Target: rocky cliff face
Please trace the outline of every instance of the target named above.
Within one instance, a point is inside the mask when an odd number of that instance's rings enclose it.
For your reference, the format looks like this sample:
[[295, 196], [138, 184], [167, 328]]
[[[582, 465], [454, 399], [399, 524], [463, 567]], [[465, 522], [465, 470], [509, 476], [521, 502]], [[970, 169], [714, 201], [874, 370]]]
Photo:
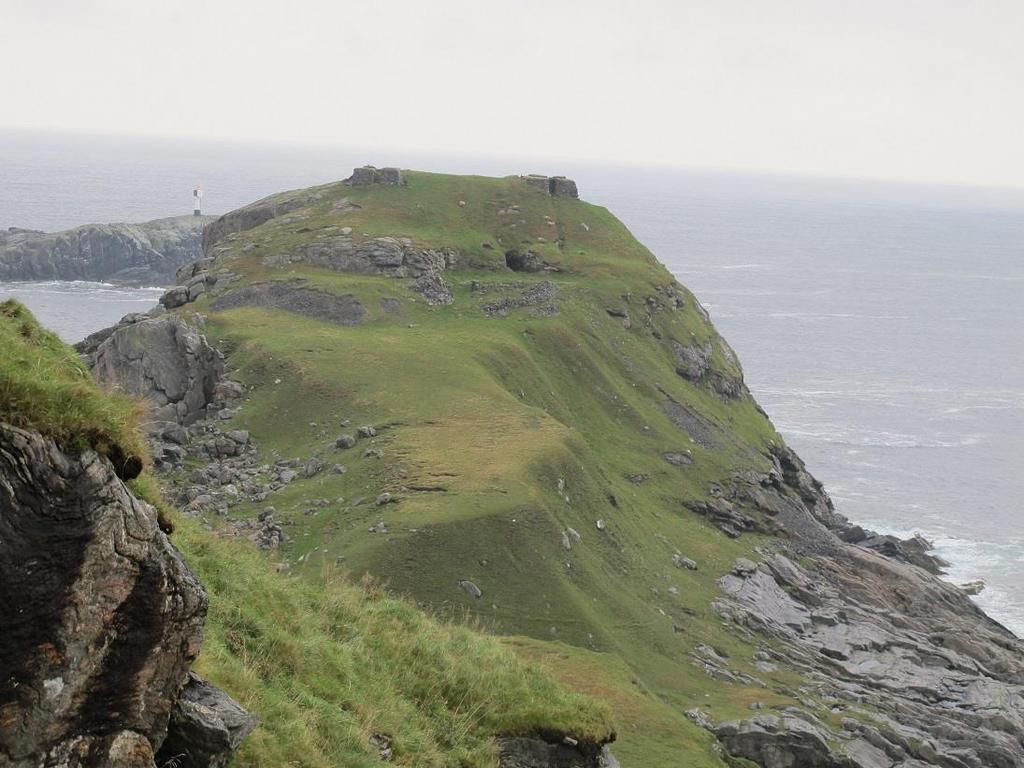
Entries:
[[[114, 766], [118, 768], [152, 768], [191, 665], [199, 652], [207, 603], [203, 589], [157, 524], [157, 511], [131, 494], [109, 461], [90, 450], [71, 455], [42, 435], [0, 423], [0, 581], [4, 592], [0, 611], [0, 763], [12, 766]], [[251, 717], [240, 730], [253, 727]]]
[[81, 280], [104, 281], [132, 285], [167, 285], [172, 283], [177, 268], [200, 257], [202, 227], [214, 217], [181, 216], [136, 224], [91, 224], [56, 233], [49, 233], [13, 228], [0, 233], [0, 281], [51, 280]]
[[154, 314], [134, 314], [126, 316], [118, 325], [93, 334], [77, 346], [100, 383], [116, 387], [129, 394], [145, 399], [151, 407], [147, 428], [152, 433], [159, 433], [178, 425], [188, 425], [204, 415], [207, 404], [211, 401], [223, 368], [221, 357], [208, 343], [198, 328], [176, 315], [162, 314], [159, 309]]

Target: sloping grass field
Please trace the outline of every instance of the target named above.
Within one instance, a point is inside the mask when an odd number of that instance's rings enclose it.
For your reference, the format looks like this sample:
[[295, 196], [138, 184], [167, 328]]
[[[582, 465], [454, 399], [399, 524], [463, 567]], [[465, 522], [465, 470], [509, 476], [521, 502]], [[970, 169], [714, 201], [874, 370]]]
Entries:
[[[302, 207], [221, 241], [217, 265], [239, 276], [233, 286], [285, 279], [357, 299], [367, 311], [360, 325], [344, 326], [262, 306], [213, 311], [208, 297], [187, 308], [207, 314], [207, 336], [226, 351], [231, 375], [247, 387], [247, 399], [227, 427], [250, 430], [264, 459], [317, 457], [348, 470], [296, 480], [261, 504], [242, 503], [231, 514], [248, 517], [272, 503], [292, 539], [280, 555], [313, 586], [339, 563], [357, 578], [365, 573], [434, 614], [470, 620], [508, 641], [524, 658], [550, 663], [560, 678], [582, 690], [603, 691], [618, 717], [624, 766], [724, 765], [707, 734], [682, 714], [697, 705], [720, 719], [746, 714], [754, 701], [769, 707], [793, 702], [798, 681], [784, 671], [765, 674], [753, 668], [755, 646], [725, 630], [712, 606], [719, 578], [764, 540], [753, 534], [732, 540], [682, 504], [709, 498], [737, 472], [767, 469], [766, 449], [781, 438], [747, 393], [729, 398], [678, 374], [677, 346], [708, 348], [710, 370], [735, 378], [740, 370], [697, 302], [607, 210], [578, 200], [548, 196], [519, 180], [409, 173], [407, 187], [332, 185], [276, 196], [276, 201], [304, 200]], [[449, 306], [429, 307], [404, 279], [337, 272], [297, 261], [303, 246], [344, 228], [354, 237], [403, 236], [423, 248], [458, 250], [458, 264], [444, 273], [456, 300]], [[713, 680], [689, 656], [703, 644], [730, 658], [731, 668], [765, 680], [765, 687]], [[553, 285], [555, 314], [526, 305], [496, 317], [485, 306], [499, 297], [520, 296], [542, 282]], [[537, 274], [513, 272], [505, 265], [505, 250], [532, 251], [553, 269]], [[334, 448], [335, 437], [372, 424], [378, 434], [348, 450]], [[697, 426], [687, 431], [668, 415], [672, 402]], [[697, 561], [697, 571], [675, 567], [675, 553]], [[683, 453], [692, 461], [685, 467], [666, 462], [665, 455]], [[458, 586], [469, 579], [483, 592], [477, 600]], [[328, 499], [330, 505], [308, 515], [310, 499]], [[391, 494], [392, 504], [374, 504], [381, 493]]]

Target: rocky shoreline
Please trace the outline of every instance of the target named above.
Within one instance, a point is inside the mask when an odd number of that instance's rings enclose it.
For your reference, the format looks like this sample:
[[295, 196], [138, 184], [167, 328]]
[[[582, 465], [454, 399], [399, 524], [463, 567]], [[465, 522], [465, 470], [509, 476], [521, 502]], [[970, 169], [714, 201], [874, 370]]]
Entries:
[[200, 258], [203, 227], [216, 217], [188, 215], [161, 219], [139, 224], [90, 224], [55, 233], [11, 227], [0, 233], [0, 281], [85, 280], [139, 287], [169, 285], [179, 267]]

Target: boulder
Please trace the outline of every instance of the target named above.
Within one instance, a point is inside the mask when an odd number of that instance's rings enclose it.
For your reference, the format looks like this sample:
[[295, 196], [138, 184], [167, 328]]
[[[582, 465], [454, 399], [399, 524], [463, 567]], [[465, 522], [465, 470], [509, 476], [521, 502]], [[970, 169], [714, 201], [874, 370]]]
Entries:
[[186, 286], [176, 286], [171, 288], [162, 295], [159, 300], [160, 304], [167, 309], [173, 309], [189, 303], [190, 299], [189, 288]]
[[166, 738], [157, 755], [157, 765], [173, 764], [179, 768], [224, 768], [242, 741], [255, 727], [258, 720], [224, 692], [190, 672], [172, 713]]
[[685, 467], [690, 466], [694, 463], [691, 454], [684, 452], [668, 452], [663, 454], [664, 459], [670, 464], [679, 467]]
[[828, 743], [830, 734], [828, 730], [795, 717], [782, 718], [772, 715], [761, 715], [745, 721], [724, 723], [715, 729], [715, 733], [732, 756], [745, 758], [765, 768], [860, 768], [860, 763], [842, 762], [831, 750]]
[[122, 323], [98, 343], [92, 337], [76, 347], [83, 355], [97, 380], [103, 385], [115, 387], [130, 394], [146, 399], [153, 406], [150, 428], [161, 432], [169, 423], [187, 425], [205, 416], [206, 406], [214, 400], [215, 388], [224, 368], [220, 354], [210, 346], [197, 328], [176, 315], [167, 314], [134, 322]]
[[460, 588], [472, 597], [479, 599], [482, 597], [482, 592], [478, 586], [474, 582], [467, 580], [459, 580], [457, 583]]
[[520, 251], [517, 249], [510, 249], [505, 255], [506, 264], [511, 271], [532, 273], [544, 271], [545, 267], [545, 263], [541, 257], [532, 250]]

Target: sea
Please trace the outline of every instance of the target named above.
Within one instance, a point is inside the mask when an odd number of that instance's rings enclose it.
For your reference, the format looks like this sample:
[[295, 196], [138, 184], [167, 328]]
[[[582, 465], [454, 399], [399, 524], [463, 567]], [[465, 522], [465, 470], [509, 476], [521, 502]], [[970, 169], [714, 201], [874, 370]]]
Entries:
[[[204, 188], [205, 213], [222, 213], [277, 191], [341, 179], [356, 165], [371, 163], [451, 172], [502, 175], [528, 172], [563, 173], [576, 179], [584, 199], [610, 208], [707, 307], [717, 327], [739, 354], [749, 386], [780, 431], [829, 491], [839, 511], [861, 525], [898, 535], [923, 534], [952, 565], [946, 577], [958, 583], [980, 579], [988, 585], [975, 601], [994, 618], [1024, 637], [1024, 190], [960, 188], [659, 167], [568, 162], [547, 158], [457, 155], [361, 148], [308, 146], [0, 131], [0, 224], [54, 231], [89, 222], [138, 221], [190, 212], [194, 185]], [[127, 313], [150, 308], [161, 293], [157, 288], [125, 289], [103, 283], [0, 283], [0, 298], [16, 295], [67, 341], [76, 341]]]

